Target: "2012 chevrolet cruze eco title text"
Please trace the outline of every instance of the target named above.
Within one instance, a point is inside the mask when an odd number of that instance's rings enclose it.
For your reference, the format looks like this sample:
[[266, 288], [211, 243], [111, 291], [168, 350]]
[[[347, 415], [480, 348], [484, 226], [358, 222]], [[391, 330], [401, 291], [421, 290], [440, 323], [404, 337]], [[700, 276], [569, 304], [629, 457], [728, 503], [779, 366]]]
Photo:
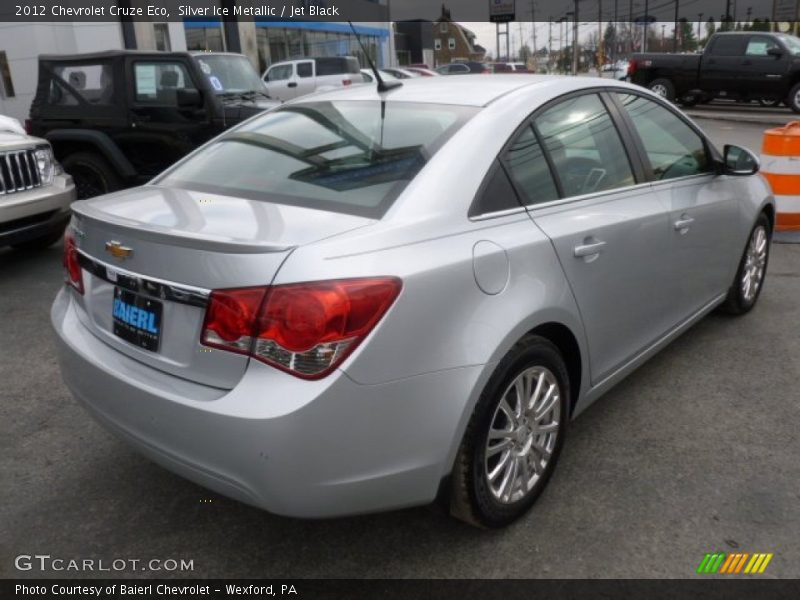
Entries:
[[569, 421], [636, 367], [716, 306], [740, 315], [754, 306], [764, 282], [774, 213], [774, 202], [750, 152], [730, 145], [722, 155], [686, 117], [647, 90], [608, 80], [511, 75], [477, 81], [469, 76], [407, 81], [401, 88], [379, 93], [373, 85], [314, 95], [264, 113], [221, 135], [143, 187], [76, 203], [65, 246], [66, 285], [51, 308], [64, 380], [77, 399], [104, 425], [163, 466], [218, 492], [286, 516], [327, 517], [445, 501], [454, 515], [480, 526], [501, 527], [526, 512], [547, 483], [564, 442]]

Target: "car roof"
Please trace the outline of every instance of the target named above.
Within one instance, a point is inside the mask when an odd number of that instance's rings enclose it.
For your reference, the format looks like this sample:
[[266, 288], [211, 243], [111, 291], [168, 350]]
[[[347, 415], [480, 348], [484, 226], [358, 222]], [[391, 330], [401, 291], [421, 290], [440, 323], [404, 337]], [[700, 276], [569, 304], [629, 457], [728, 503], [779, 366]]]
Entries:
[[610, 84], [610, 79], [579, 78], [564, 76], [521, 74], [517, 75], [512, 73], [500, 76], [475, 74], [467, 75], [456, 75], [438, 78], [418, 78], [402, 80], [403, 85], [380, 95], [374, 87], [360, 86], [315, 94], [301, 98], [296, 102], [339, 100], [370, 100], [382, 98], [394, 102], [411, 102], [475, 106], [485, 106], [505, 95], [522, 88], [534, 86], [543, 86], [556, 81], [572, 80], [576, 82], [575, 89], [580, 89], [580, 82], [590, 80], [596, 84]]

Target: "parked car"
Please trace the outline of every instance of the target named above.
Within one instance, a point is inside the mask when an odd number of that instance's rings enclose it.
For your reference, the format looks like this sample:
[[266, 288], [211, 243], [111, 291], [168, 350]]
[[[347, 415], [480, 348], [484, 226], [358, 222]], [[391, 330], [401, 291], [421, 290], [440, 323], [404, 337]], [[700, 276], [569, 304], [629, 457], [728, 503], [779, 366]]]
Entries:
[[433, 70], [428, 68], [409, 66], [404, 67], [404, 69], [410, 72], [415, 73], [421, 76], [426, 77], [439, 76], [440, 74]]
[[435, 69], [436, 72], [442, 75], [484, 74], [490, 72], [487, 66], [482, 63], [471, 61], [466, 61], [464, 62], [456, 62], [441, 66]]
[[[360, 70], [364, 83], [371, 83], [375, 81], [375, 77], [373, 72], [369, 69], [362, 69]], [[379, 69], [380, 77], [385, 81], [389, 81], [396, 80], [399, 79], [391, 73], [387, 71]]]
[[76, 197], [72, 178], [64, 172], [61, 166], [54, 158], [50, 144], [44, 139], [28, 136], [19, 122], [0, 114], [0, 247], [9, 246], [22, 250], [47, 248], [60, 238], [70, 218], [70, 206]]
[[326, 517], [440, 502], [461, 519], [487, 527], [504, 526], [525, 513], [545, 487], [568, 435], [568, 422], [638, 366], [717, 306], [737, 315], [752, 309], [763, 287], [775, 210], [773, 197], [752, 153], [731, 145], [722, 152], [681, 112], [648, 90], [610, 79], [509, 76], [490, 78], [411, 79], [383, 94], [368, 85], [302, 98], [235, 127], [139, 189], [77, 203], [65, 247], [67, 281], [51, 308], [62, 375], [71, 392], [101, 423], [153, 460], [207, 488], [276, 513], [301, 517]]
[[320, 57], [294, 60], [275, 63], [268, 68], [262, 76], [265, 83], [269, 96], [283, 102], [323, 89], [340, 88], [363, 82], [360, 65], [357, 58], [349, 56], [339, 57]]
[[487, 66], [492, 73], [532, 73], [532, 71], [528, 70], [524, 63], [510, 63], [498, 62], [496, 63], [489, 63]]
[[390, 73], [397, 79], [410, 79], [422, 76], [420, 73], [413, 71], [409, 69], [393, 67], [385, 67], [383, 70]]
[[87, 198], [145, 182], [223, 130], [278, 103], [269, 99], [259, 76], [245, 56], [231, 53], [207, 53], [111, 51], [89, 54], [39, 56], [39, 84], [30, 109], [30, 132], [49, 141], [58, 160], [74, 178], [79, 198]]
[[719, 98], [747, 101], [756, 100], [769, 107], [784, 101], [794, 112], [800, 113], [800, 38], [790, 35], [759, 32], [726, 32], [713, 35], [702, 54], [634, 54], [630, 62], [629, 75], [631, 81], [648, 88], [671, 101], [678, 101], [689, 106]]

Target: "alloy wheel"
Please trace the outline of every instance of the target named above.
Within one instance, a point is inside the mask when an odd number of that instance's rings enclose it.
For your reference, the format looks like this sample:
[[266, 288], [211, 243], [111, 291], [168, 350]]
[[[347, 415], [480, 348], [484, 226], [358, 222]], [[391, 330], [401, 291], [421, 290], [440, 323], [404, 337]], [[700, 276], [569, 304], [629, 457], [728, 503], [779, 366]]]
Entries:
[[515, 378], [503, 394], [492, 418], [485, 449], [484, 473], [490, 490], [495, 499], [502, 504], [510, 504], [521, 500], [536, 486], [553, 454], [561, 425], [561, 392], [555, 375], [545, 367], [535, 366], [526, 369]]
[[754, 229], [747, 247], [745, 258], [745, 263], [742, 273], [740, 285], [743, 299], [748, 303], [754, 300], [763, 281], [766, 267], [768, 246], [769, 239], [766, 229], [763, 225], [759, 225]]
[[656, 84], [651, 87], [650, 90], [659, 96], [664, 97], [662, 98], [667, 98], [668, 94], [668, 90], [664, 85], [660, 84]]

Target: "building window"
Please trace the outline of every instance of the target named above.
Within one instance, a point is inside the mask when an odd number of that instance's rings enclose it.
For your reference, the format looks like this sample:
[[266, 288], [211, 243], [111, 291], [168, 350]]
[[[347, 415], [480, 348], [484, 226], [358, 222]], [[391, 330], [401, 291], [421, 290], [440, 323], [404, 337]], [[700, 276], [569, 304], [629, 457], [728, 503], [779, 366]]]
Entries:
[[155, 49], [158, 51], [171, 51], [171, 47], [168, 23], [156, 23], [153, 25], [154, 29]]
[[456, 47], [456, 42], [455, 38], [452, 37], [448, 39], [448, 47], [450, 50], [454, 50]]
[[444, 22], [440, 23], [440, 32], [443, 33], [447, 33], [448, 31], [448, 26], [447, 22]]
[[11, 98], [15, 96], [15, 93], [10, 70], [10, 66], [8, 62], [7, 56], [5, 51], [0, 51], [0, 96], [7, 98]]
[[436, 51], [440, 51], [442, 48], [442, 42], [440, 38], [435, 38], [434, 43], [434, 48]]
[[218, 26], [206, 27], [187, 27], [185, 32], [186, 36], [187, 50], [202, 51], [225, 51], [224, 40], [222, 33], [222, 24]]

